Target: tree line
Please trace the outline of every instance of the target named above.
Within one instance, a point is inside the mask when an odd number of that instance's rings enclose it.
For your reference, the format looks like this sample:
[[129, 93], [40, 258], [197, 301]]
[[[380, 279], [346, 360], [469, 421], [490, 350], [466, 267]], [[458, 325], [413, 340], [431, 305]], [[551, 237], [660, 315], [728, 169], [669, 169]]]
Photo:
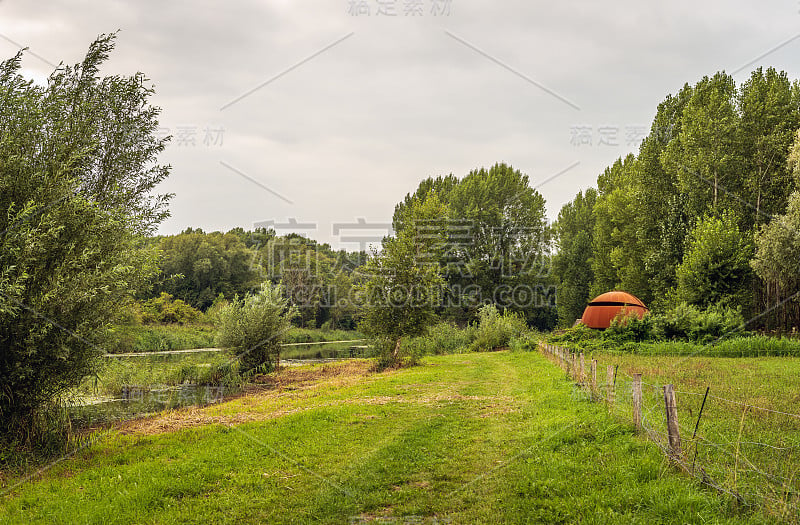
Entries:
[[553, 269], [558, 282], [557, 306], [560, 324], [569, 326], [580, 316], [590, 297], [612, 289], [623, 289], [639, 297], [652, 308], [664, 311], [684, 303], [702, 308], [738, 308], [750, 322], [749, 328], [790, 329], [800, 322], [798, 303], [800, 253], [798, 196], [800, 147], [800, 84], [772, 68], [758, 68], [738, 87], [731, 76], [722, 72], [685, 87], [659, 104], [649, 134], [640, 145], [639, 152], [617, 160], [597, 177], [597, 187], [580, 192], [562, 208], [554, 226], [557, 251]]
[[242, 297], [265, 282], [280, 283], [285, 297], [298, 311], [294, 323], [304, 327], [329, 327], [335, 329], [355, 329], [353, 290], [354, 282], [357, 278], [356, 269], [366, 262], [366, 253], [332, 249], [329, 245], [295, 234], [278, 236], [273, 229], [259, 228], [253, 231], [236, 228], [226, 232], [206, 232], [197, 228], [189, 228], [180, 234], [155, 237], [150, 239], [160, 256], [160, 273], [153, 287], [139, 297], [144, 300], [167, 293], [199, 310], [206, 310], [220, 297], [230, 300], [237, 296]]

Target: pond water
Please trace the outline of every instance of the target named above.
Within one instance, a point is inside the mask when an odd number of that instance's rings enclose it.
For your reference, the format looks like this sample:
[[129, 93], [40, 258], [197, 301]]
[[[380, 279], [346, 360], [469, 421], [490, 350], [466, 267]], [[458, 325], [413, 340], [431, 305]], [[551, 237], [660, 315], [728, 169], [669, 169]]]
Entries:
[[[227, 395], [234, 394], [235, 390], [228, 390], [223, 386], [188, 384], [174, 386], [155, 384], [123, 384], [120, 390], [112, 396], [84, 396], [74, 401], [69, 409], [74, 427], [82, 428], [154, 414], [164, 410], [189, 406], [203, 406], [219, 402]], [[281, 353], [281, 366], [298, 366], [312, 364], [334, 362], [352, 358], [371, 357], [367, 346], [356, 346], [352, 343], [331, 343], [324, 344], [294, 345], [283, 349]], [[149, 354], [109, 357], [119, 363], [124, 361], [140, 369], [161, 369], [168, 366], [174, 367], [189, 364], [196, 367], [206, 367], [211, 365], [201, 362], [206, 359], [210, 361], [222, 359], [220, 352], [211, 349], [206, 352], [173, 353], [162, 355]]]
[[133, 385], [124, 387], [119, 397], [95, 397], [79, 399], [70, 409], [73, 426], [81, 428], [153, 414], [169, 409], [190, 406], [204, 406], [219, 402], [225, 397], [226, 389], [222, 386], [186, 384], [177, 386], [139, 386]]

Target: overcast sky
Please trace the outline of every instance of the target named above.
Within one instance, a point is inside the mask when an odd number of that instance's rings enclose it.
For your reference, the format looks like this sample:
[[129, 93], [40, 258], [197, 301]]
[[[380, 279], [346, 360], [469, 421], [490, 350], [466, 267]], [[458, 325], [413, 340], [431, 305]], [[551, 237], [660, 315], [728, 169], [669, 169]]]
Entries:
[[[618, 157], [635, 151], [664, 96], [719, 70], [733, 72], [738, 84], [759, 64], [785, 70], [792, 79], [800, 77], [800, 1], [588, 1], [564, 2], [448, 0], [204, 1], [0, 0], [0, 56], [11, 57], [21, 45], [31, 48], [23, 63], [25, 74], [43, 80], [58, 62], [77, 63], [97, 34], [121, 29], [107, 73], [144, 72], [157, 87], [153, 102], [163, 108], [161, 130], [174, 138], [161, 160], [174, 166], [161, 191], [176, 193], [161, 234], [176, 233], [190, 226], [212, 231], [270, 223], [281, 233], [294, 230], [338, 247], [359, 248], [353, 237], [382, 237], [396, 204], [425, 177], [452, 173], [462, 177], [472, 169], [504, 161], [523, 171], [546, 200], [550, 220], [579, 189], [594, 185], [597, 175]], [[375, 229], [352, 227], [362, 220]]]

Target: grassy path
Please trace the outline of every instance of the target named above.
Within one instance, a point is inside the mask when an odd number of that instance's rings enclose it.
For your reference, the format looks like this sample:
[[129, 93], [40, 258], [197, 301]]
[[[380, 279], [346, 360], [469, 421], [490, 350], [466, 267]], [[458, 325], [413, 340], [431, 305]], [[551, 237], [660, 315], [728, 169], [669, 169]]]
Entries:
[[756, 523], [755, 517], [729, 515], [726, 501], [669, 470], [659, 452], [605, 415], [603, 407], [573, 400], [571, 388], [558, 369], [533, 353], [461, 354], [430, 358], [420, 368], [370, 375], [357, 363], [316, 366], [313, 371], [288, 370], [276, 388], [204, 409], [178, 411], [149, 422], [135, 422], [109, 434], [102, 442], [47, 471], [40, 479], [14, 487], [15, 480], [6, 480], [0, 502], [0, 523], [343, 523], [376, 522], [415, 523]]

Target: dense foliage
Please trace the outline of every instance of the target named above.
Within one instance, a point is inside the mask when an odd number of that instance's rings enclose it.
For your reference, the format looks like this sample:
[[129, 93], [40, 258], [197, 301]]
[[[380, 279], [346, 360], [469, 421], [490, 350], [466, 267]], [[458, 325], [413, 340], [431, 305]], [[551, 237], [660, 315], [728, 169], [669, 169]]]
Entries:
[[232, 349], [238, 358], [241, 372], [259, 371], [269, 372], [279, 365], [280, 355], [280, 344], [291, 327], [291, 318], [297, 313], [283, 296], [280, 287], [265, 281], [255, 293], [248, 293], [242, 298], [236, 298], [220, 311], [220, 324], [217, 342], [220, 347]]
[[143, 74], [101, 77], [98, 70], [114, 47], [114, 34], [97, 38], [80, 64], [58, 67], [42, 86], [20, 76], [22, 52], [0, 64], [0, 210], [0, 347], [0, 433], [26, 443], [36, 440], [43, 414], [57, 399], [94, 371], [109, 321], [131, 295], [149, 284], [157, 271], [154, 252], [141, 241], [165, 217], [167, 196], [154, 196], [151, 191], [168, 175], [168, 167], [156, 164], [166, 140], [157, 137], [159, 109], [148, 103], [153, 92]]
[[[615, 318], [608, 329], [602, 331], [589, 328], [582, 324], [550, 335], [548, 341], [577, 349], [632, 352], [639, 353], [651, 351], [654, 346], [662, 353], [690, 354], [689, 349], [709, 355], [761, 355], [747, 350], [748, 341], [753, 343], [753, 352], [767, 352], [762, 355], [782, 355], [788, 348], [782, 344], [769, 347], [769, 351], [765, 351], [760, 339], [746, 329], [746, 323], [740, 311], [717, 304], [704, 309], [683, 302], [664, 312], [648, 315], [640, 319], [636, 316]], [[800, 348], [800, 341], [790, 346], [792, 351]]]
[[330, 246], [295, 234], [277, 236], [274, 230], [260, 228], [249, 232], [238, 227], [225, 233], [190, 228], [179, 234], [155, 238], [154, 243], [161, 252], [159, 280], [153, 292], [155, 297], [165, 292], [200, 310], [207, 310], [221, 294], [226, 298], [244, 294], [255, 289], [260, 283], [268, 280], [282, 285], [283, 294], [298, 309], [298, 315], [293, 321], [296, 325], [310, 328], [355, 329], [353, 287], [357, 277], [353, 272], [366, 261], [366, 254], [332, 250]]
[[704, 78], [694, 85], [686, 85], [659, 105], [649, 133], [636, 154], [618, 160], [598, 177], [596, 199], [592, 190], [582, 192], [562, 209], [555, 229], [559, 250], [554, 268], [559, 286], [559, 313], [562, 326], [571, 325], [590, 298], [608, 290], [622, 289], [637, 296], [656, 311], [665, 311], [683, 302], [703, 308], [719, 303], [739, 309], [755, 326], [787, 329], [800, 324], [800, 313], [795, 295], [799, 282], [789, 276], [797, 273], [797, 260], [791, 211], [787, 209], [791, 193], [796, 190], [800, 142], [792, 143], [800, 123], [800, 83], [790, 81], [785, 73], [759, 68], [739, 87], [725, 72]]
[[162, 274], [161, 281], [156, 287], [155, 293], [167, 293], [199, 309], [207, 309], [220, 293], [227, 297], [232, 297], [237, 294], [242, 295], [258, 284], [257, 275], [252, 265], [252, 255], [240, 237], [234, 233], [213, 232], [206, 234], [202, 230], [190, 228], [178, 235], [168, 236], [159, 239], [157, 245], [161, 252], [160, 267]]
[[445, 208], [441, 215], [429, 221], [427, 227], [433, 233], [443, 229], [445, 234], [444, 246], [436, 256], [445, 283], [443, 299], [436, 309], [436, 314], [460, 324], [476, 320], [478, 308], [487, 303], [522, 314], [529, 324], [543, 329], [554, 326], [556, 314], [553, 282], [550, 277], [550, 249], [551, 231], [545, 220], [545, 203], [543, 197], [531, 187], [528, 176], [506, 164], [500, 163], [488, 168], [475, 169], [460, 180], [453, 175], [424, 179], [413, 194], [409, 194], [395, 208], [393, 223], [397, 232], [403, 232], [415, 218], [415, 204], [424, 203], [433, 195]]

